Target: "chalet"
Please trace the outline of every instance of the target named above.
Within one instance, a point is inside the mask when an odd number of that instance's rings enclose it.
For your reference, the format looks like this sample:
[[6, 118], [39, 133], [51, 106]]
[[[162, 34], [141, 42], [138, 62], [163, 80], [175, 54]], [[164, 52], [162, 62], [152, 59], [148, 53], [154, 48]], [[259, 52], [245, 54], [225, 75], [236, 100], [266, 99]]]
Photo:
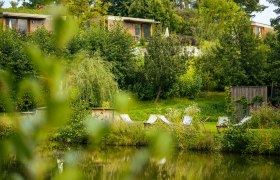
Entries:
[[37, 29], [41, 27], [45, 27], [47, 30], [51, 30], [52, 26], [51, 24], [52, 20], [51, 16], [47, 15], [34, 14], [18, 13], [5, 12], [1, 12], [0, 15], [0, 24], [4, 30], [8, 28], [13, 29], [21, 33], [28, 33], [33, 32]]
[[255, 35], [260, 37], [261, 38], [265, 38], [267, 34], [267, 33], [271, 32], [275, 32], [274, 31], [273, 27], [265, 24], [254, 22], [252, 22], [251, 25], [253, 32]]
[[113, 29], [116, 23], [120, 23], [121, 27], [125, 29], [134, 39], [135, 41], [139, 41], [142, 39], [148, 41], [152, 35], [153, 29], [155, 24], [156, 24], [160, 23], [152, 19], [135, 18], [129, 17], [109, 16], [108, 15], [105, 19], [105, 24], [109, 31], [112, 27]]

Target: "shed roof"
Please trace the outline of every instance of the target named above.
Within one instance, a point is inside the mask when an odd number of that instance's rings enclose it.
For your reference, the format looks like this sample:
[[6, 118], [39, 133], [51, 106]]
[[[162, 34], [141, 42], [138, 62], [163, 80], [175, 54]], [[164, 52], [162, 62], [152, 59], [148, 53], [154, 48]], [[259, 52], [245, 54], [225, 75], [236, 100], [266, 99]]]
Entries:
[[21, 18], [25, 18], [29, 19], [27, 18], [38, 19], [45, 19], [50, 17], [50, 15], [33, 14], [19, 13], [5, 12], [1, 12], [0, 15], [0, 17], [10, 17]]
[[253, 26], [265, 27], [266, 28], [273, 29], [273, 27], [269, 25], [257, 22], [252, 21], [251, 24]]
[[156, 21], [153, 19], [136, 18], [131, 17], [127, 17], [113, 16], [108, 16], [108, 19], [111, 20], [115, 20], [129, 22], [138, 22], [155, 24], [156, 23], [161, 23], [157, 21]]

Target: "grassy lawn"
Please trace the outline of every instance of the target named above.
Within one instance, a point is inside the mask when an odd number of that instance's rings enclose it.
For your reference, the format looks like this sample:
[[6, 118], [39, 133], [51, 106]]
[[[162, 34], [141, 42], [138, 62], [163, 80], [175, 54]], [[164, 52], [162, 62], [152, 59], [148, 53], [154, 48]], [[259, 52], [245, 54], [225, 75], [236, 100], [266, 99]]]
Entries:
[[[204, 125], [205, 129], [213, 133], [217, 133], [216, 123], [217, 124], [216, 122], [206, 122], [202, 125]], [[201, 126], [202, 128], [204, 127], [202, 126]]]
[[223, 92], [210, 92], [206, 93], [202, 93], [199, 97], [195, 99], [179, 98], [175, 98], [171, 99], [161, 100], [157, 103], [153, 101], [139, 101], [135, 103], [133, 107], [127, 112], [134, 122], [135, 121], [146, 121], [149, 117], [150, 114], [160, 114], [165, 115], [172, 109], [184, 110], [187, 107], [195, 103], [196, 103], [201, 110], [201, 119], [203, 119], [207, 117], [209, 117], [208, 121], [211, 122], [216, 122], [219, 116], [223, 116], [226, 115], [225, 108], [225, 97]]

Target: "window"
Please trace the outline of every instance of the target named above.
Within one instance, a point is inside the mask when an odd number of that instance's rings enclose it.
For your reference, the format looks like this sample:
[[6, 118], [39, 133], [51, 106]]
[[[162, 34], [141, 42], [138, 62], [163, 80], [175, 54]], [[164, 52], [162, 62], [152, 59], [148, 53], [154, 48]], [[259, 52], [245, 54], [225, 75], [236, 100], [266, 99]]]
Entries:
[[145, 40], [149, 40], [151, 35], [151, 25], [149, 24], [143, 24], [144, 32], [144, 36]]
[[255, 29], [255, 33], [256, 35], [261, 37], [261, 27], [256, 27]]
[[18, 32], [22, 33], [26, 33], [28, 30], [28, 23], [26, 19], [18, 19]]
[[135, 24], [135, 39], [136, 41], [140, 41], [141, 37], [141, 25], [139, 24]]
[[6, 27], [12, 29], [16, 29], [17, 23], [17, 19], [9, 18], [7, 18], [6, 21]]

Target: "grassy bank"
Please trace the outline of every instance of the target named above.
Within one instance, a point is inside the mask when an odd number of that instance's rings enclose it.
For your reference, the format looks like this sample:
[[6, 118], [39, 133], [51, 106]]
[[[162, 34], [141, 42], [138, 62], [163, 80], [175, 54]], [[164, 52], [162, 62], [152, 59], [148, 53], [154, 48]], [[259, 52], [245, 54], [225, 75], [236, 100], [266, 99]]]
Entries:
[[[99, 146], [149, 146], [153, 138], [153, 134], [157, 134], [160, 138], [162, 132], [170, 138], [172, 142], [172, 147], [184, 150], [193, 150], [217, 152], [232, 152], [258, 154], [280, 154], [280, 129], [275, 126], [270, 126], [276, 123], [280, 116], [278, 110], [264, 106], [260, 110], [253, 113], [253, 117], [251, 121], [256, 128], [250, 129], [250, 122], [242, 128], [229, 128], [225, 129], [220, 133], [217, 132], [216, 123], [218, 116], [226, 115], [225, 110], [224, 93], [214, 92], [212, 93], [205, 93], [195, 100], [181, 99], [172, 99], [162, 100], [157, 103], [150, 101], [138, 102], [127, 112], [135, 123], [129, 124], [121, 121], [117, 121], [110, 124], [96, 121], [84, 111], [80, 111], [78, 107], [67, 126], [58, 130], [50, 130], [49, 136], [51, 141], [69, 145], [86, 144], [92, 143]], [[158, 120], [153, 126], [145, 127], [143, 123], [147, 120], [150, 114], [160, 114], [168, 116], [171, 110], [177, 110], [183, 112], [188, 106], [195, 104], [200, 109], [199, 114], [199, 118], [194, 117], [191, 125], [186, 127], [182, 123], [182, 117], [177, 121], [172, 121], [172, 125], [167, 125]], [[13, 135], [14, 130], [14, 126], [13, 122], [8, 122], [4, 115], [0, 120], [0, 139], [8, 138]], [[209, 118], [207, 122], [201, 123], [198, 121], [207, 117]], [[166, 139], [163, 138], [160, 142], [165, 143]], [[26, 123], [32, 123], [28, 118]]]
[[144, 121], [148, 119], [150, 114], [158, 114], [167, 115], [170, 111], [175, 109], [183, 111], [185, 108], [195, 103], [196, 103], [199, 108], [201, 109], [200, 118], [203, 119], [208, 117], [208, 122], [213, 122], [217, 121], [219, 116], [221, 116], [226, 115], [225, 108], [225, 97], [223, 92], [209, 92], [205, 93], [201, 93], [201, 94], [197, 99], [177, 98], [162, 100], [160, 100], [157, 104], [153, 101], [140, 101], [135, 103], [133, 107], [130, 108], [127, 112], [133, 121]]

